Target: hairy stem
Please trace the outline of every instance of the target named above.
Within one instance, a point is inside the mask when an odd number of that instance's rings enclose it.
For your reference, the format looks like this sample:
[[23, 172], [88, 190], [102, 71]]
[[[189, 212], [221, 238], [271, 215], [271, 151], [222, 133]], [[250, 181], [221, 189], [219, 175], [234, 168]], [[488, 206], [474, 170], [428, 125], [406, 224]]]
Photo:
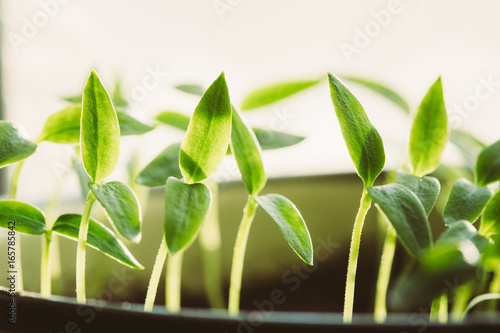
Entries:
[[[18, 264], [16, 265], [17, 271], [16, 281], [17, 283], [16, 290], [21, 293], [24, 289], [23, 282], [22, 266], [21, 253], [21, 239], [20, 235], [16, 240], [16, 257]], [[17, 196], [18, 183], [20, 175], [24, 161], [21, 161], [17, 163], [16, 167], [12, 176], [9, 194], [10, 199], [15, 200]]]
[[359, 210], [356, 217], [353, 230], [351, 241], [346, 282], [345, 296], [344, 309], [344, 313], [343, 317], [344, 323], [351, 323], [352, 321], [355, 286], [355, 282], [361, 235], [363, 226], [366, 215], [370, 207], [372, 200], [365, 188], [361, 197]]
[[396, 246], [396, 239], [397, 239], [395, 230], [389, 222], [388, 225], [386, 235], [384, 242], [378, 276], [375, 300], [374, 316], [376, 323], [382, 323], [385, 321], [387, 314], [387, 308], [386, 303], [387, 291], [389, 283]]
[[167, 257], [166, 282], [166, 304], [167, 310], [172, 312], [176, 312], [180, 311], [181, 303], [181, 280], [182, 270], [183, 252], [178, 252]]
[[77, 252], [76, 282], [76, 292], [77, 302], [81, 304], [86, 304], [85, 279], [85, 267], [86, 245], [87, 235], [90, 216], [93, 204], [96, 199], [94, 195], [89, 191], [86, 202], [84, 210], [82, 216], [81, 224], [79, 230], [79, 234]]
[[250, 229], [253, 220], [258, 206], [257, 202], [250, 196], [248, 196], [247, 202], [243, 211], [243, 216], [238, 231], [233, 255], [230, 279], [229, 301], [228, 308], [230, 316], [235, 316], [238, 314], [240, 302], [240, 295], [245, 252]]
[[151, 312], [153, 308], [161, 275], [162, 271], [168, 251], [166, 240], [164, 235], [163, 235], [161, 244], [157, 255], [148, 287], [147, 292], [144, 309], [147, 312]]
[[45, 232], [45, 236], [43, 244], [42, 256], [41, 265], [41, 284], [40, 288], [42, 297], [47, 298], [51, 297], [51, 288], [50, 253], [52, 232], [51, 230]]

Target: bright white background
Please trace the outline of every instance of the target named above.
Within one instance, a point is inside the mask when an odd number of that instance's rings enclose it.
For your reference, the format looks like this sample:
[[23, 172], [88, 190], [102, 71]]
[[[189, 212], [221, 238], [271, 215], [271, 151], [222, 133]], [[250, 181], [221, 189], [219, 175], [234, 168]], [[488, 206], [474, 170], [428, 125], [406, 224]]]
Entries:
[[[289, 79], [326, 77], [326, 72], [361, 76], [384, 82], [406, 97], [414, 110], [430, 85], [442, 75], [447, 109], [460, 128], [469, 130], [489, 144], [499, 138], [500, 76], [500, 19], [500, 2], [464, 0], [384, 1], [228, 0], [169, 1], [97, 0], [51, 0], [31, 1], [3, 0], [0, 14], [3, 26], [2, 60], [4, 68], [4, 96], [9, 119], [22, 123], [32, 138], [37, 136], [47, 116], [65, 106], [59, 97], [79, 94], [91, 69], [95, 67], [106, 85], [111, 88], [117, 76], [123, 78], [125, 94], [130, 95], [142, 82], [149, 70], [156, 68], [169, 73], [144, 99], [135, 101], [134, 114], [144, 120], [151, 120], [161, 110], [176, 110], [188, 114], [194, 110], [198, 99], [171, 89], [176, 84], [193, 82], [208, 86], [224, 69], [233, 102], [239, 104], [247, 93], [259, 86]], [[325, 80], [321, 85], [275, 106], [245, 114], [248, 123], [268, 128], [278, 125], [280, 130], [307, 136], [307, 140], [294, 148], [264, 153], [265, 170], [272, 176], [286, 176], [352, 171], [353, 167], [344, 145], [329, 96], [328, 86]], [[369, 116], [381, 134], [386, 145], [388, 165], [395, 165], [404, 161], [410, 121], [397, 107], [362, 87], [349, 85], [365, 106]], [[35, 202], [48, 195], [60, 169], [66, 162], [67, 150], [62, 146], [44, 142], [26, 164], [20, 187], [19, 198]], [[181, 138], [181, 132], [165, 129], [146, 135], [140, 145], [143, 166], [168, 144]], [[71, 178], [65, 189], [65, 198], [79, 195], [76, 178]], [[133, 147], [128, 139], [123, 141], [122, 162]], [[358, 50], [348, 57], [342, 50], [348, 44]], [[291, 115], [287, 121], [276, 122], [277, 113]], [[455, 160], [455, 150], [448, 149], [446, 159]], [[490, 80], [494, 83], [485, 87], [481, 80]], [[466, 113], [457, 117], [460, 104]], [[112, 178], [122, 177], [118, 171]]]

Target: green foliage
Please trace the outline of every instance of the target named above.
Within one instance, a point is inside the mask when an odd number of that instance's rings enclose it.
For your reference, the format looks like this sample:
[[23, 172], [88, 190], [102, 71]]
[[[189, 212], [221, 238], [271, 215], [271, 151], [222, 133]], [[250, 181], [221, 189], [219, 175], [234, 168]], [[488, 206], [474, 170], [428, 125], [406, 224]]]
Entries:
[[109, 95], [100, 80], [95, 71], [92, 71], [84, 88], [82, 109], [81, 128], [81, 135], [80, 144], [82, 157], [85, 169], [95, 184], [99, 183], [113, 172], [118, 161], [120, 138], [120, 133], [118, 119]]
[[157, 120], [167, 125], [174, 127], [183, 131], [187, 131], [189, 125], [190, 119], [189, 117], [183, 114], [177, 112], [171, 111], [166, 111], [161, 113], [156, 116], [156, 120]]
[[343, 83], [335, 76], [330, 73], [328, 75], [332, 100], [345, 142], [351, 157], [359, 175], [364, 183], [365, 187], [372, 186], [375, 180], [382, 170], [385, 163], [385, 154], [382, 140], [379, 134], [369, 120], [362, 105]]
[[500, 178], [500, 140], [483, 149], [479, 155], [477, 159], [476, 168], [476, 181], [477, 185], [481, 186], [485, 186], [494, 182], [498, 181]]
[[479, 231], [482, 236], [489, 237], [492, 235], [500, 234], [500, 191], [497, 191], [488, 201], [484, 210]]
[[[0, 227], [5, 228], [14, 227], [15, 232], [19, 232], [32, 235], [40, 235], [45, 233], [46, 223], [44, 214], [34, 206], [19, 201], [11, 200], [0, 200]], [[15, 223], [15, 226], [11, 223]]]
[[121, 111], [116, 111], [120, 129], [120, 135], [122, 136], [137, 135], [141, 135], [146, 133], [154, 129], [153, 127], [141, 122], [135, 118], [126, 113]]
[[175, 86], [175, 88], [183, 92], [194, 95], [198, 96], [202, 96], [204, 92], [204, 88], [202, 86], [195, 84], [181, 84], [183, 85], [179, 85]]
[[0, 120], [0, 168], [25, 159], [34, 153], [37, 149], [37, 145], [29, 140], [27, 135], [23, 129], [17, 124]]
[[441, 78], [439, 78], [430, 88], [421, 103], [417, 111], [412, 127], [410, 135], [409, 153], [411, 162], [414, 170], [414, 174], [418, 176], [422, 176], [430, 173], [436, 169], [440, 162], [442, 153], [446, 145], [448, 138], [447, 116], [444, 102]]
[[181, 178], [182, 176], [179, 165], [179, 155], [181, 147], [180, 142], [169, 146], [150, 162], [137, 176], [135, 181], [139, 184], [150, 187], [166, 185], [166, 182], [169, 177]]
[[266, 195], [252, 197], [269, 215], [276, 223], [281, 231], [285, 239], [300, 258], [306, 263], [313, 266], [313, 248], [311, 239], [306, 225], [300, 213], [294, 204], [288, 199], [278, 194], [268, 194]]
[[397, 170], [397, 183], [403, 185], [413, 192], [421, 202], [428, 217], [435, 204], [439, 194], [440, 190], [440, 183], [436, 178], [428, 176], [420, 177], [409, 174], [402, 170]]
[[47, 119], [41, 132], [36, 141], [39, 142], [45, 141], [62, 144], [78, 143], [80, 139], [80, 122], [82, 111], [81, 104], [75, 104], [53, 114]]

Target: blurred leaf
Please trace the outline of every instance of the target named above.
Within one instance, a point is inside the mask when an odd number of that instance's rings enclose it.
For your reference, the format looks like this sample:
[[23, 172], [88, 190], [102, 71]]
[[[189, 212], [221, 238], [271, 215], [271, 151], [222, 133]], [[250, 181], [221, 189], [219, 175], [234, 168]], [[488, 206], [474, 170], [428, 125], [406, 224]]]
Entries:
[[183, 176], [187, 183], [195, 183], [203, 180], [207, 178], [215, 172], [225, 157], [231, 134], [231, 107], [228, 90], [223, 72], [206, 91], [196, 108], [190, 121], [188, 129], [181, 146], [180, 159], [180, 165]]
[[313, 266], [313, 247], [310, 235], [306, 225], [299, 211], [293, 203], [288, 199], [278, 194], [269, 194], [265, 195], [252, 197], [269, 215], [277, 224], [285, 239], [300, 258], [309, 265]]
[[76, 96], [63, 97], [63, 101], [64, 100], [70, 103], [75, 104], [81, 104], [82, 102], [82, 95], [74, 95]]
[[406, 187], [400, 184], [389, 184], [381, 186], [371, 187], [367, 189], [373, 200], [377, 205], [379, 209], [393, 226], [396, 231], [398, 238], [411, 256], [418, 258], [424, 254], [433, 243], [431, 231], [427, 215], [420, 201], [416, 195]]
[[369, 80], [363, 78], [351, 77], [345, 77], [344, 75], [343, 79], [351, 82], [360, 84], [385, 97], [401, 108], [404, 111], [409, 114], [410, 112], [410, 108], [406, 100], [397, 93], [391, 89], [379, 83]]
[[14, 231], [32, 235], [39, 235], [44, 234], [46, 225], [45, 217], [43, 213], [35, 207], [31, 205], [19, 201], [11, 200], [0, 200], [0, 227], [5, 228], [10, 228], [9, 222], [15, 222]]
[[148, 125], [141, 122], [140, 121], [124, 112], [117, 111], [117, 117], [119, 122], [120, 132], [120, 136], [135, 135], [141, 135], [150, 131], [154, 129], [154, 127]]
[[409, 174], [402, 170], [397, 170], [397, 183], [403, 185], [409, 189], [415, 194], [422, 204], [427, 216], [429, 215], [437, 200], [440, 190], [440, 184], [438, 179], [429, 176], [419, 177]]
[[84, 166], [87, 172], [94, 183], [99, 183], [113, 172], [118, 161], [120, 140], [120, 131], [117, 116], [110, 97], [101, 82], [94, 69], [90, 75], [84, 90], [82, 112], [80, 145]]
[[231, 142], [231, 149], [234, 155], [244, 183], [248, 190], [250, 195], [257, 195], [264, 187], [267, 181], [261, 157], [260, 147], [254, 134], [246, 125], [236, 109], [232, 106], [232, 119]]
[[53, 114], [47, 119], [41, 132], [36, 141], [38, 142], [45, 141], [61, 144], [67, 144], [78, 143], [80, 139], [80, 122], [82, 110], [81, 104], [75, 104]]
[[212, 199], [210, 191], [206, 185], [201, 183], [187, 184], [172, 177], [169, 177], [166, 184], [165, 203], [165, 218], [164, 223], [165, 231], [165, 235], [169, 251], [173, 254], [186, 248], [192, 243], [198, 233], [205, 218], [210, 208]]
[[450, 140], [460, 151], [464, 158], [466, 162], [467, 167], [473, 172], [475, 165], [477, 157], [481, 151], [486, 145], [480, 141], [476, 138], [470, 134], [462, 130], [452, 129], [450, 133]]
[[305, 80], [285, 82], [280, 83], [260, 88], [255, 90], [245, 97], [241, 105], [241, 110], [248, 110], [272, 104], [288, 97], [296, 94], [319, 83], [323, 79], [317, 79], [315, 80]]
[[17, 124], [1, 120], [0, 121], [0, 168], [25, 159], [34, 153], [37, 149], [37, 145], [30, 141], [24, 130]]
[[99, 185], [92, 185], [91, 188], [92, 192], [104, 209], [111, 223], [115, 226], [119, 233], [129, 240], [137, 243], [140, 241], [142, 234], [141, 230], [142, 216], [138, 199], [132, 189], [127, 185], [118, 181], [114, 181]]
[[305, 137], [299, 136], [294, 135], [282, 132], [263, 129], [257, 128], [253, 128], [253, 132], [254, 132], [257, 139], [262, 150], [268, 150], [282, 148], [292, 146], [301, 142], [305, 139]]
[[[86, 244], [104, 253], [114, 259], [132, 268], [142, 270], [144, 268], [133, 256], [125, 246], [112, 231], [96, 220], [90, 219], [89, 224]], [[56, 221], [52, 229], [55, 232], [77, 241], [78, 241], [78, 235], [81, 222], [82, 216], [78, 214], [66, 214], [60, 216]]]
[[422, 176], [430, 173], [436, 169], [440, 162], [442, 153], [446, 145], [448, 137], [447, 115], [443, 97], [441, 78], [437, 78], [439, 79], [432, 85], [423, 99], [417, 111], [412, 127], [410, 135], [409, 153], [411, 162], [414, 170], [414, 174], [418, 176]]
[[[479, 253], [482, 253], [486, 249], [488, 242], [485, 238], [478, 233], [477, 229], [473, 226], [471, 222], [464, 220], [456, 221], [443, 232], [436, 241], [435, 245], [436, 247], [443, 246], [449, 246], [458, 248], [462, 251], [465, 259], [470, 263], [475, 263], [475, 261], [479, 260]], [[465, 241], [469, 241], [476, 247], [469, 249], [470, 245]]]
[[202, 96], [204, 93], [205, 89], [199, 85], [195, 84], [181, 84], [183, 85], [179, 85], [175, 86], [175, 88], [181, 91], [186, 93], [191, 94], [198, 96]]
[[115, 83], [114, 92], [113, 90], [112, 98], [113, 104], [116, 106], [126, 108], [129, 104], [127, 100], [123, 94], [121, 86], [121, 82], [122, 81], [118, 80]]
[[488, 245], [482, 258], [483, 261], [482, 264], [488, 271], [497, 272], [500, 268], [500, 235], [492, 235], [491, 237], [492, 241]]
[[491, 235], [500, 234], [500, 191], [497, 191], [491, 198], [487, 203], [483, 213], [479, 230], [480, 234], [486, 237], [491, 237]]
[[183, 131], [187, 131], [189, 125], [190, 119], [189, 117], [183, 114], [177, 112], [169, 111], [165, 111], [156, 116], [156, 119], [161, 122], [167, 125], [174, 127]]
[[182, 176], [179, 166], [179, 156], [181, 144], [177, 143], [169, 146], [150, 162], [137, 176], [135, 181], [139, 184], [150, 187], [166, 185], [166, 182], [169, 177], [181, 178]]
[[329, 78], [331, 97], [336, 113], [348, 150], [359, 175], [364, 183], [365, 187], [372, 186], [375, 180], [380, 173], [384, 166], [385, 160], [385, 154], [382, 140], [379, 134], [368, 119], [363, 107], [357, 99], [339, 79], [329, 72], [328, 76]]
[[465, 179], [461, 178], [454, 182], [443, 215], [444, 223], [448, 226], [457, 221], [464, 220], [474, 223], [481, 214], [485, 206], [492, 194], [491, 190], [486, 187], [477, 186]]
[[477, 185], [481, 186], [485, 186], [494, 182], [498, 181], [500, 178], [500, 140], [483, 149], [479, 155], [477, 159], [476, 168], [476, 181]]

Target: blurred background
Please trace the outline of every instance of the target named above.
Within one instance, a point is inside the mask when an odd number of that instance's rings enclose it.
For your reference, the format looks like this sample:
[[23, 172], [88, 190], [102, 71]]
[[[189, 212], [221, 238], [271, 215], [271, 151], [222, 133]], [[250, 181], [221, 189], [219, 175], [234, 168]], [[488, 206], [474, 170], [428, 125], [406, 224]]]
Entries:
[[[95, 68], [109, 89], [119, 80], [133, 116], [149, 124], [159, 112], [169, 110], [191, 115], [200, 98], [173, 88], [181, 84], [198, 84], [206, 88], [221, 72], [225, 71], [232, 102], [238, 106], [252, 90], [274, 83], [291, 80], [326, 78], [320, 84], [277, 104], [244, 113], [245, 120], [252, 125], [307, 137], [304, 141], [293, 147], [264, 152], [264, 165], [269, 176], [274, 178], [325, 175], [350, 172], [354, 170], [338, 126], [329, 94], [326, 73], [359, 77], [383, 83], [403, 95], [413, 112], [432, 83], [441, 75], [451, 127], [468, 131], [489, 145], [498, 139], [500, 95], [500, 26], [498, 1], [448, 0], [437, 1], [379, 0], [320, 0], [316, 1], [294, 0], [205, 0], [167, 1], [107, 0], [50, 0], [28, 1], [2, 0], [0, 10], [1, 28], [2, 118], [21, 123], [32, 138], [37, 137], [47, 116], [69, 105], [63, 98], [80, 94], [91, 69]], [[393, 103], [361, 85], [348, 83], [385, 141], [388, 168], [405, 163], [410, 118]], [[36, 153], [26, 162], [20, 180], [18, 198], [43, 206], [62, 172], [70, 167], [72, 148], [41, 142]], [[139, 166], [143, 167], [169, 144], [181, 140], [182, 132], [164, 127], [156, 129], [139, 138], [123, 138], [120, 157], [123, 165], [138, 147], [140, 153]], [[81, 197], [76, 174], [64, 178], [62, 211], [78, 211], [81, 207], [70, 204]], [[449, 145], [443, 158], [450, 164], [463, 162], [455, 147]], [[357, 192], [353, 192], [353, 207], [345, 213], [348, 220], [344, 234], [348, 237], [357, 202]], [[238, 179], [238, 172], [229, 166], [229, 157], [221, 169], [231, 175], [226, 179]], [[121, 168], [110, 177], [114, 179], [126, 179], [126, 168]], [[234, 225], [226, 248], [231, 249], [236, 229]], [[4, 179], [4, 191], [13, 168], [8, 166]], [[142, 256], [152, 261], [155, 250]], [[361, 184], [355, 183], [354, 191], [361, 190]], [[160, 243], [152, 239], [154, 249]], [[347, 241], [340, 240], [341, 245], [347, 247]]]

